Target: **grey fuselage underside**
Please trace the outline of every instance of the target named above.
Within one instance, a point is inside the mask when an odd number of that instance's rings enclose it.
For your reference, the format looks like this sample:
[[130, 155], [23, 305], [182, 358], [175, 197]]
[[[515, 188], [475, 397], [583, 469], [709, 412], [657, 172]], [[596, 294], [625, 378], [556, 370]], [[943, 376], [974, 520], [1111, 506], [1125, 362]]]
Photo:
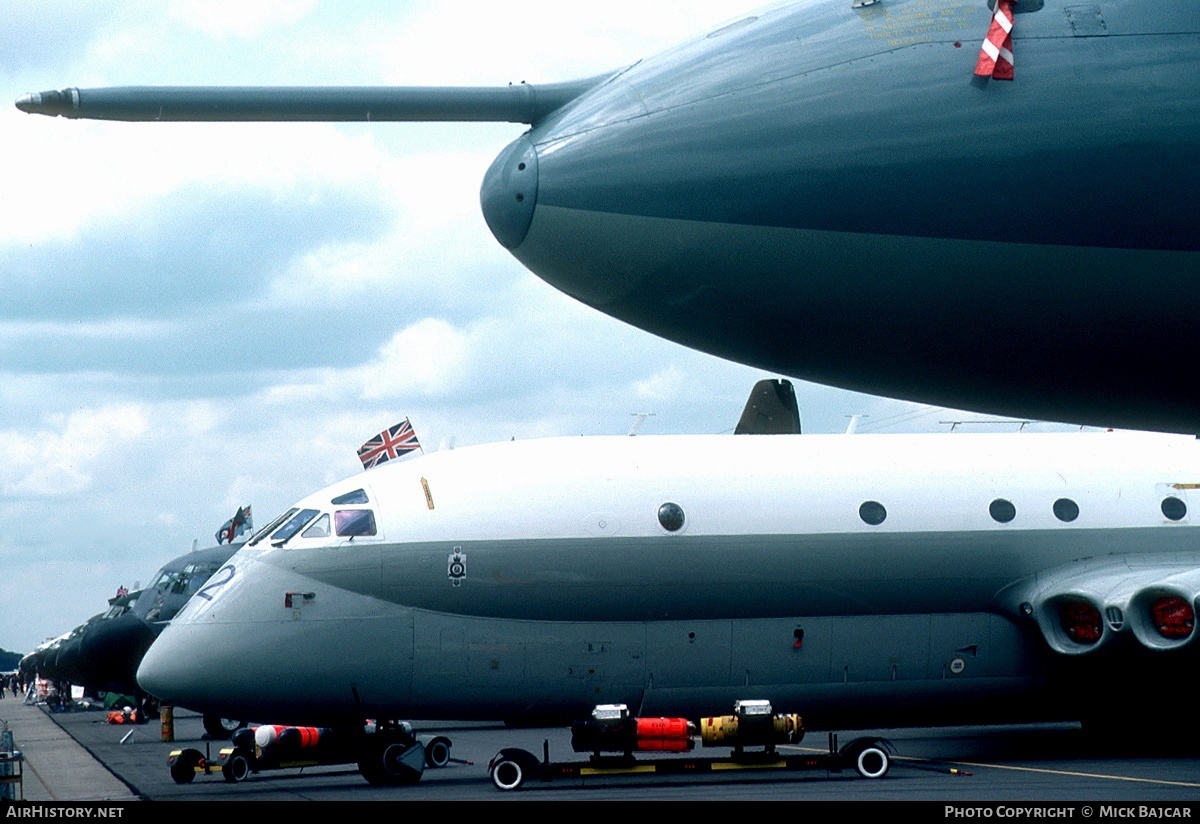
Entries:
[[[773, 10], [750, 24], [638, 64], [539, 124], [522, 141], [536, 153], [535, 209], [526, 192], [527, 234], [510, 238], [513, 254], [547, 281], [590, 305], [657, 334], [724, 357], [793, 376], [870, 392], [1021, 417], [1200, 432], [1191, 351], [1200, 315], [1200, 108], [1194, 68], [1200, 58], [1200, 8], [1183, 2], [1154, 5], [1112, 0], [1095, 9], [1052, 2], [1015, 20], [1016, 81], [974, 80], [972, 71], [989, 13], [984, 3], [891, 2], [854, 12], [848, 3], [807, 3]], [[501, 218], [497, 195], [485, 183], [485, 210]]]
[[[225, 661], [205, 621], [177, 623], [151, 654], [174, 655], [175, 674], [206, 711], [290, 723], [339, 723], [358, 716], [486, 718], [585, 714], [595, 703], [624, 702], [644, 714], [702, 715], [722, 712], [738, 698], [767, 698], [781, 711], [803, 712], [813, 726], [833, 727], [1076, 718], [1098, 711], [1097, 678], [1135, 698], [1181, 670], [1192, 655], [1149, 655], [1130, 643], [1084, 659], [1065, 660], [1049, 651], [1033, 623], [1004, 612], [1001, 589], [1075, 558], [1153, 546], [1157, 558], [1197, 565], [1191, 530], [1151, 529], [1051, 530], [1018, 538], [1005, 531], [902, 535], [698, 537], [669, 542], [605, 540], [460, 543], [470, 574], [456, 587], [447, 582], [445, 544], [362, 545], [298, 553], [246, 551], [233, 559], [243, 598], [226, 600], [215, 615], [232, 639], [252, 632], [257, 652], [250, 662], [233, 643]], [[340, 655], [292, 660], [286, 650], [337, 649]], [[206, 652], [192, 675], [178, 672], [199, 644]], [[281, 609], [283, 592], [297, 593], [291, 609]]]
[[499, 156], [481, 187], [484, 216], [499, 241], [543, 280], [605, 313], [688, 346], [785, 375], [876, 394], [1023, 418], [1200, 434], [1193, 347], [1200, 331], [1200, 83], [1200, 5], [1188, 1], [1018, 2], [1012, 36], [1017, 75], [1011, 83], [977, 78], [973, 69], [993, 12], [983, 0], [887, 0], [860, 8], [838, 0], [778, 5], [614, 74], [577, 82], [485, 88], [182, 89], [178, 88], [72, 89], [24, 96], [16, 105], [27, 111], [74, 117], [156, 120], [498, 120], [530, 123], [533, 128]]

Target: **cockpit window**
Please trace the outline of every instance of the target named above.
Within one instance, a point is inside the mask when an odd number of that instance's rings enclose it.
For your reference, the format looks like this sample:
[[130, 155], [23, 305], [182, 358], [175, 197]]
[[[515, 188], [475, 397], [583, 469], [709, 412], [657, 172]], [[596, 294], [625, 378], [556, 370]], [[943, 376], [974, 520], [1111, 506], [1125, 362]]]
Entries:
[[201, 588], [211, 576], [221, 566], [221, 562], [209, 562], [211, 563], [201, 564], [197, 563], [188, 565], [184, 571], [186, 591], [190, 594], [193, 594]]
[[335, 524], [336, 534], [341, 537], [372, 536], [377, 534], [375, 518], [372, 510], [336, 510], [335, 515]]
[[267, 526], [260, 530], [247, 542], [247, 546], [254, 546], [266, 537], [282, 523], [297, 512], [297, 508], [291, 508], [270, 522]]
[[171, 590], [172, 594], [183, 594], [187, 589], [187, 585], [190, 579], [190, 574], [193, 568], [189, 567], [182, 572], [175, 573], [172, 583]]
[[307, 538], [325, 538], [330, 536], [330, 518], [328, 514], [324, 514], [302, 533], [302, 537]]
[[152, 587], [162, 593], [182, 594], [194, 592], [211, 574], [209, 567], [196, 564], [187, 564], [183, 570], [163, 571]]
[[281, 546], [289, 540], [310, 522], [320, 514], [318, 510], [310, 509], [305, 509], [298, 512], [271, 536], [271, 544], [277, 547]]
[[106, 620], [119, 617], [129, 610], [129, 604], [117, 604], [111, 606], [104, 614], [104, 619]]
[[336, 505], [365, 504], [369, 503], [369, 499], [364, 489], [358, 489], [332, 499], [331, 504]]
[[175, 570], [173, 571], [163, 571], [155, 581], [152, 588], [160, 593], [165, 593], [170, 592], [178, 594], [185, 591], [188, 579], [185, 572]]

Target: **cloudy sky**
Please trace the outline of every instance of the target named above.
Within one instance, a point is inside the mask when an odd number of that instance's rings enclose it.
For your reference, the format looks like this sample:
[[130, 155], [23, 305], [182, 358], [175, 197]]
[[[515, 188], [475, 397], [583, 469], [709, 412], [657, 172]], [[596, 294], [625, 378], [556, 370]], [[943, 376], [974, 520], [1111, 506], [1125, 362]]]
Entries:
[[[626, 64], [758, 7], [759, 0], [569, 4], [553, 2], [309, 2], [305, 0], [213, 0], [209, 2], [0, 0], [0, 127], [4, 161], [0, 203], [0, 647], [24, 652], [102, 610], [117, 587], [148, 583], [158, 566], [198, 542], [203, 547], [240, 504], [251, 504], [260, 524], [304, 494], [357, 471], [356, 446], [386, 426], [409, 416], [426, 448], [563, 434], [625, 434], [637, 412], [652, 413], [641, 433], [721, 433], [732, 429], [752, 382], [767, 375], [666, 343], [578, 305], [525, 271], [492, 239], [478, 208], [478, 185], [493, 157], [525, 128], [518, 125], [130, 124], [70, 121], [25, 115], [10, 105], [23, 92], [78, 86], [173, 84], [483, 85], [573, 79]], [[934, 431], [962, 415], [798, 383], [804, 426], [811, 432], [842, 432], [850, 415], [867, 414], [862, 431]]]

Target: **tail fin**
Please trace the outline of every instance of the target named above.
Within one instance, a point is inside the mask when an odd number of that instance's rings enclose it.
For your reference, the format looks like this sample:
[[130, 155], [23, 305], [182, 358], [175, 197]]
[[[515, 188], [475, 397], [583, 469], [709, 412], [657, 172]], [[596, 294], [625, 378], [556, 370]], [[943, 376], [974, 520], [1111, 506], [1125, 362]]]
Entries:
[[790, 381], [766, 379], [758, 382], [752, 390], [734, 434], [801, 434], [800, 416], [793, 386]]

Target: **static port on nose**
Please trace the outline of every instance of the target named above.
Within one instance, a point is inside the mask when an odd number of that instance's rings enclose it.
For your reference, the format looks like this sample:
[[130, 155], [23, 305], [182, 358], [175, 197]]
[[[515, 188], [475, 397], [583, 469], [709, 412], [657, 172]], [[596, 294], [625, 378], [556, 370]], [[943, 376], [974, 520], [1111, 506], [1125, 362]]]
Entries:
[[486, 222], [500, 244], [511, 251], [522, 243], [531, 224], [538, 193], [538, 162], [535, 148], [527, 137], [522, 137], [507, 148], [495, 160], [485, 176], [481, 190], [481, 205]]

